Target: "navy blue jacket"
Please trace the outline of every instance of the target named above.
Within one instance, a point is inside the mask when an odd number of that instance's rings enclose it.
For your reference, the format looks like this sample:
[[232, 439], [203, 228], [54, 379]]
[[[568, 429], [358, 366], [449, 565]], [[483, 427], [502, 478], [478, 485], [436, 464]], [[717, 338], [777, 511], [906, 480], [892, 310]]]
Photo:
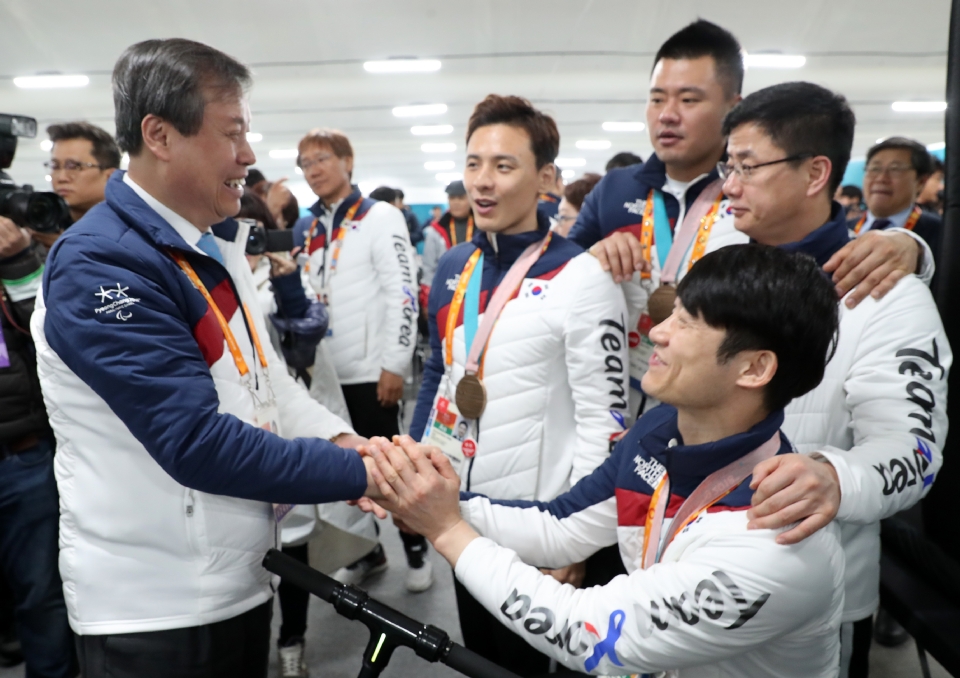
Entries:
[[[238, 293], [224, 266], [192, 249], [165, 220], [143, 202], [116, 171], [107, 184], [105, 201], [95, 207], [61, 237], [50, 252], [42, 285], [46, 310], [44, 333], [49, 344], [68, 367], [102, 398], [153, 458], [179, 484], [205, 492], [276, 503], [316, 503], [357, 498], [366, 490], [366, 469], [357, 454], [319, 438], [286, 440], [218, 411], [219, 399], [208, 367], [224, 354], [223, 334], [206, 301], [167, 252], [176, 251], [186, 256], [228, 320], [237, 311]], [[97, 289], [118, 286], [136, 291], [138, 302], [132, 317], [123, 323], [110, 313], [94, 314]], [[215, 236], [233, 242], [237, 232], [236, 222], [229, 220], [212, 227]]]
[[[626, 206], [645, 201], [651, 189], [661, 190], [666, 181], [666, 168], [662, 161], [654, 154], [644, 163], [623, 168], [611, 169], [586, 197], [578, 217], [567, 237], [586, 250], [615, 231], [632, 230], [638, 236], [642, 216], [631, 212]], [[719, 177], [715, 168], [705, 177], [691, 186], [685, 196], [687, 211], [704, 188]], [[663, 196], [671, 227], [675, 227], [680, 211], [679, 203], [673, 195], [664, 191]]]

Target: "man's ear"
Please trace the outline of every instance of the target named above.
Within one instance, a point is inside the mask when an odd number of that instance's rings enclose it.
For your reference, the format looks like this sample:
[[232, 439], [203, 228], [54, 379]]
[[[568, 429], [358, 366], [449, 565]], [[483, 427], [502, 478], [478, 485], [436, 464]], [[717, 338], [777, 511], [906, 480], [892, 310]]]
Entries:
[[769, 350], [757, 350], [753, 351], [744, 351], [739, 355], [742, 361], [738, 378], [736, 383], [739, 387], [750, 389], [760, 389], [769, 384], [777, 371], [778, 363], [776, 354]]
[[106, 179], [110, 179], [108, 178], [115, 172], [117, 168], [110, 168], [103, 171], [106, 173]]
[[171, 148], [174, 136], [177, 132], [169, 122], [153, 114], [148, 114], [141, 122], [141, 132], [143, 140], [143, 146], [161, 161], [169, 161], [171, 156]]
[[808, 176], [808, 186], [807, 193], [808, 197], [812, 197], [827, 189], [832, 171], [832, 162], [827, 156], [816, 156], [810, 160]]
[[557, 174], [558, 176], [556, 164], [551, 163], [546, 163], [538, 171], [539, 185], [538, 189], [540, 193], [547, 193], [552, 192], [556, 189]]

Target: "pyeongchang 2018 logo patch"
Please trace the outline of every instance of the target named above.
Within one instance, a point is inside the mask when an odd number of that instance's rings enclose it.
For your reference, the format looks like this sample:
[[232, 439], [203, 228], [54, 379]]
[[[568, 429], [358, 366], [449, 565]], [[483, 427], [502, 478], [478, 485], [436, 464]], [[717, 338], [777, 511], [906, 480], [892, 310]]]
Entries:
[[94, 309], [96, 314], [109, 314], [114, 315], [117, 319], [125, 322], [131, 318], [133, 314], [131, 308], [141, 301], [140, 298], [130, 297], [127, 293], [129, 288], [117, 283], [115, 288], [110, 286], [106, 288], [102, 285], [99, 286], [99, 291], [94, 293], [94, 296], [99, 297], [100, 303], [104, 305]]

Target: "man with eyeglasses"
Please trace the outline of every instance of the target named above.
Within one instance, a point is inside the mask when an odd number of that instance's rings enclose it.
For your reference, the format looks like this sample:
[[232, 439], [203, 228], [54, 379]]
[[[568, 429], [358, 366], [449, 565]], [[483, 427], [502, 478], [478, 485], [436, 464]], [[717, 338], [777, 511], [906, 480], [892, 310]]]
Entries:
[[925, 147], [916, 140], [895, 136], [880, 141], [869, 149], [864, 172], [864, 187], [868, 212], [852, 226], [857, 236], [873, 230], [885, 230], [891, 228], [901, 228], [913, 231], [927, 242], [936, 258], [939, 251], [942, 223], [937, 215], [924, 211], [916, 203], [919, 194], [933, 171], [931, 156]]
[[50, 174], [53, 189], [68, 205], [72, 222], [76, 222], [91, 208], [104, 200], [106, 183], [114, 171], [120, 167], [121, 153], [113, 137], [103, 129], [87, 122], [71, 122], [51, 125], [47, 129], [48, 137], [53, 143], [50, 160], [44, 164]]
[[[405, 216], [392, 204], [367, 198], [351, 182], [355, 156], [348, 137], [335, 129], [314, 129], [300, 140], [298, 161], [307, 182], [319, 201], [309, 208], [311, 214], [300, 219], [294, 227], [295, 242], [303, 248], [303, 264], [314, 292], [328, 305], [330, 328], [323, 344], [336, 371], [354, 429], [365, 437], [380, 435], [388, 438], [399, 433], [400, 401], [403, 395], [404, 377], [411, 364], [416, 341], [418, 309], [417, 271]], [[427, 546], [425, 538], [400, 531], [409, 567], [405, 583], [410, 592], [424, 591], [432, 585], [432, 565], [425, 559]], [[368, 555], [333, 575], [345, 583], [357, 584], [388, 566], [382, 546], [378, 544]], [[377, 534], [366, 534], [374, 542]]]
[[[646, 119], [654, 154], [642, 165], [611, 170], [586, 199], [568, 238], [591, 251], [623, 287], [630, 315], [631, 409], [634, 415], [652, 405], [639, 386], [654, 347], [648, 333], [665, 308], [670, 309], [669, 296], [657, 292], [662, 283], [676, 284], [699, 257], [727, 245], [746, 241], [734, 228], [732, 214], [719, 186], [716, 165], [724, 156], [723, 117], [740, 101], [744, 70], [740, 45], [731, 32], [701, 19], [672, 35], [658, 50], [651, 74]], [[899, 231], [891, 237], [871, 236], [851, 244], [827, 265], [841, 296], [853, 290], [846, 303], [855, 305], [868, 295], [886, 294], [898, 278], [915, 270], [921, 258], [925, 280], [932, 278], [932, 257], [919, 255], [918, 241]]]
[[[931, 294], [918, 277], [905, 274], [883, 298], [872, 295], [856, 306], [841, 302], [839, 342], [819, 387], [788, 405], [783, 429], [800, 454], [782, 455], [754, 467], [752, 487], [756, 489], [749, 514], [749, 528], [782, 530], [777, 539], [780, 544], [797, 544], [835, 519], [840, 523], [846, 562], [842, 676], [867, 676], [873, 614], [879, 603], [879, 521], [915, 504], [927, 493], [942, 463], [941, 448], [947, 432], [946, 402], [947, 378], [953, 357]], [[832, 198], [849, 160], [856, 119], [844, 98], [816, 85], [795, 81], [766, 88], [747, 96], [723, 121], [729, 159], [720, 169], [737, 230], [756, 242], [810, 255], [823, 267], [851, 242], [844, 211]]]

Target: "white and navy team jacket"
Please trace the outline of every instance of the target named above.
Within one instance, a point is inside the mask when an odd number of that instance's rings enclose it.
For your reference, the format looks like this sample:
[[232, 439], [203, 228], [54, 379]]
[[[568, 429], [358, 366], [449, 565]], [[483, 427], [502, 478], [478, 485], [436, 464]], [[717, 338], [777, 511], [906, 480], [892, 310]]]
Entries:
[[[457, 561], [456, 576], [479, 602], [535, 648], [575, 670], [606, 676], [663, 671], [685, 678], [802, 678], [838, 676], [844, 559], [837, 528], [831, 524], [797, 545], [783, 546], [775, 542], [778, 530], [747, 530], [746, 510], [751, 502], [750, 478], [683, 529], [665, 550], [660, 562], [645, 570], [639, 569], [647, 513], [655, 486], [666, 471], [672, 486], [663, 531], [687, 496], [710, 474], [767, 442], [783, 423], [783, 411], [775, 412], [746, 432], [707, 445], [684, 445], [676, 424], [676, 409], [663, 405], [645, 414], [618, 444], [607, 461], [566, 493], [551, 502], [500, 501], [463, 493], [460, 512], [484, 537], [471, 542]], [[598, 550], [617, 542], [629, 574], [600, 587], [578, 590], [541, 573], [537, 567], [555, 568], [582, 561]], [[781, 432], [780, 454], [791, 452], [790, 444]]]
[[[624, 430], [627, 373], [625, 307], [622, 292], [594, 258], [564, 238], [554, 235], [545, 251], [526, 276], [513, 299], [507, 303], [491, 335], [485, 352], [483, 378], [488, 402], [477, 426], [477, 452], [462, 471], [463, 488], [503, 498], [548, 500], [559, 495], [608, 458], [611, 438]], [[431, 349], [410, 430], [412, 438], [420, 441], [437, 394], [451, 397], [465, 371], [466, 355], [462, 309], [455, 323], [452, 366], [446, 373], [444, 336], [451, 301], [464, 265], [478, 247], [484, 251], [483, 269], [479, 302], [481, 323], [488, 300], [520, 253], [547, 235], [550, 222], [541, 213], [537, 231], [505, 236], [478, 231], [470, 242], [457, 245], [442, 256], [429, 297], [429, 324]]]

